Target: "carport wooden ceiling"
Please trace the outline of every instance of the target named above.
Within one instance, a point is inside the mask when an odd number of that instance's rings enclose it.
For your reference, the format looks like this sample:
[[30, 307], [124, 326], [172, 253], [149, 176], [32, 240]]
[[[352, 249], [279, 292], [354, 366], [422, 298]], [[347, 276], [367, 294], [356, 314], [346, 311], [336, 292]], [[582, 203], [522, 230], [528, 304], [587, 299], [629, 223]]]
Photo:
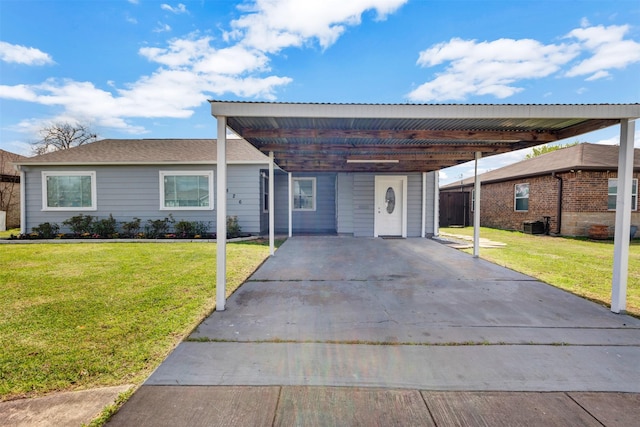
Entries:
[[634, 119], [640, 115], [640, 104], [538, 105], [492, 105], [334, 104], [270, 103], [210, 101], [213, 115], [219, 119], [225, 116], [227, 126], [265, 154], [273, 151], [275, 163], [286, 172], [429, 172], [473, 160], [477, 151], [484, 157], [576, 137], [582, 134], [618, 124], [622, 118]]

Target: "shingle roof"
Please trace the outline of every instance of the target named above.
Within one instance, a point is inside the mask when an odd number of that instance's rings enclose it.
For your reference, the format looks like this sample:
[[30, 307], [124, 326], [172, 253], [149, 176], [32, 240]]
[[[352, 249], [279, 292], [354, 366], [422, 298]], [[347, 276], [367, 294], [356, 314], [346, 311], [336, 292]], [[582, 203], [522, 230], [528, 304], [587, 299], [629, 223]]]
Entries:
[[[18, 171], [13, 168], [13, 164], [20, 162], [25, 159], [27, 159], [26, 157], [10, 152], [0, 149], [0, 174], [7, 175], [19, 175]], [[4, 168], [2, 164], [2, 163], [4, 163]]]
[[[619, 146], [605, 145], [586, 143], [582, 143], [577, 145], [561, 149], [494, 170], [479, 175], [481, 182], [494, 182], [571, 170], [617, 170]], [[472, 177], [440, 187], [444, 189], [474, 184], [474, 178]], [[640, 149], [634, 149], [634, 169], [640, 169]]]
[[[71, 165], [86, 164], [125, 164], [162, 163], [187, 164], [191, 163], [208, 164], [216, 163], [217, 157], [217, 143], [215, 139], [106, 139], [65, 150], [58, 151], [23, 159], [18, 164], [67, 164]], [[227, 163], [268, 163], [268, 157], [260, 152], [243, 139], [227, 139]]]

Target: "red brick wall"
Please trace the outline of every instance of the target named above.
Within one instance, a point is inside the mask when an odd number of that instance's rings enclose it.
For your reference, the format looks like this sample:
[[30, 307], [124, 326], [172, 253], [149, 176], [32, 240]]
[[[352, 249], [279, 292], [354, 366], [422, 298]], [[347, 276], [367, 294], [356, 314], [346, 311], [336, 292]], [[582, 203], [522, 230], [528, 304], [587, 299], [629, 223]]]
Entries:
[[[494, 228], [517, 230], [523, 231], [523, 221], [543, 221], [544, 216], [550, 216], [550, 229], [552, 233], [557, 231], [557, 213], [558, 179], [548, 175], [500, 182], [483, 184], [481, 194], [481, 225]], [[597, 171], [583, 171], [581, 172], [567, 172], [556, 175], [563, 180], [562, 222], [561, 234], [587, 236], [590, 225], [603, 224], [610, 226], [610, 234], [612, 235], [615, 223], [615, 211], [608, 211], [608, 179], [617, 177], [617, 172]], [[515, 184], [529, 183], [529, 208], [527, 212], [515, 212]], [[640, 225], [640, 211], [632, 211], [632, 224]], [[636, 172], [633, 177], [640, 180], [640, 173]]]
[[[481, 194], [481, 225], [489, 227], [516, 230], [522, 230], [524, 221], [543, 221], [544, 216], [550, 216], [551, 230], [555, 230], [557, 225], [557, 202], [558, 180], [550, 176], [535, 177], [497, 183], [483, 184]], [[529, 183], [529, 207], [527, 212], [515, 212], [515, 185]]]

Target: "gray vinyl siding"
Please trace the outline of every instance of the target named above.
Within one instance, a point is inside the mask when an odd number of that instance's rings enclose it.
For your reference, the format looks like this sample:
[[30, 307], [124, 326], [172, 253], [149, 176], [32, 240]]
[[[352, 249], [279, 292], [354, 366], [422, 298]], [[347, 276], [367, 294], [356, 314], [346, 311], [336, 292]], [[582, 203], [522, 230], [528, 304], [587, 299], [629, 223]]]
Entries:
[[427, 189], [425, 227], [425, 231], [427, 236], [432, 236], [437, 233], [434, 228], [435, 220], [435, 216], [438, 210], [436, 206], [436, 202], [438, 199], [438, 195], [436, 192], [438, 187], [437, 182], [437, 177], [438, 172], [429, 172], [427, 175], [427, 183], [426, 187]]
[[422, 218], [422, 174], [408, 174], [407, 191], [407, 237], [420, 237], [422, 230], [421, 222]]
[[[293, 173], [292, 179], [299, 177], [316, 177], [316, 209], [313, 211], [293, 211], [292, 216], [292, 233], [336, 233], [336, 173], [323, 173], [311, 174]], [[288, 174], [279, 173], [275, 175], [275, 194], [274, 198], [275, 206], [275, 230], [279, 233], [284, 233], [288, 232], [288, 213], [289, 205]]]
[[353, 195], [354, 174], [348, 173], [339, 173], [337, 177], [337, 232], [340, 234], [354, 234]]
[[[353, 212], [354, 236], [361, 237], [370, 237], [374, 235], [375, 174], [358, 173], [353, 175]], [[420, 237], [422, 229], [421, 225], [422, 211], [422, 175], [418, 173], [407, 174], [407, 237]]]
[[[62, 226], [63, 221], [81, 213], [99, 218], [106, 218], [111, 214], [119, 222], [131, 221], [134, 217], [141, 218], [143, 225], [149, 220], [163, 219], [171, 214], [176, 221], [202, 221], [210, 223], [210, 231], [216, 231], [216, 210], [160, 210], [159, 171], [214, 171], [214, 197], [213, 202], [215, 207], [216, 178], [214, 165], [140, 166], [128, 166], [64, 167], [25, 167], [26, 222], [25, 229], [28, 233], [33, 227], [45, 222], [54, 222], [61, 226], [61, 232], [69, 231]], [[96, 171], [97, 211], [42, 211], [42, 171]], [[229, 165], [227, 170], [228, 180], [227, 215], [238, 217], [242, 231], [252, 233], [260, 233], [260, 220], [259, 165]]]
[[261, 225], [260, 216], [262, 211], [260, 185], [260, 167], [257, 165], [227, 165], [227, 186], [228, 190], [227, 205], [227, 216], [237, 216], [242, 231], [255, 234], [261, 233]]

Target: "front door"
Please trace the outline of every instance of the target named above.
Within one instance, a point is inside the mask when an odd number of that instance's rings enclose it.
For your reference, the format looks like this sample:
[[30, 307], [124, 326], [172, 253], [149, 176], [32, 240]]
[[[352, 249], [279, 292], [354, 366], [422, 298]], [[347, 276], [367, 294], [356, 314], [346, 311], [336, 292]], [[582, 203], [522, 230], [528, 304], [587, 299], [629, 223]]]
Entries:
[[407, 180], [407, 176], [375, 176], [375, 213], [374, 236], [399, 236], [406, 237], [406, 202]]

